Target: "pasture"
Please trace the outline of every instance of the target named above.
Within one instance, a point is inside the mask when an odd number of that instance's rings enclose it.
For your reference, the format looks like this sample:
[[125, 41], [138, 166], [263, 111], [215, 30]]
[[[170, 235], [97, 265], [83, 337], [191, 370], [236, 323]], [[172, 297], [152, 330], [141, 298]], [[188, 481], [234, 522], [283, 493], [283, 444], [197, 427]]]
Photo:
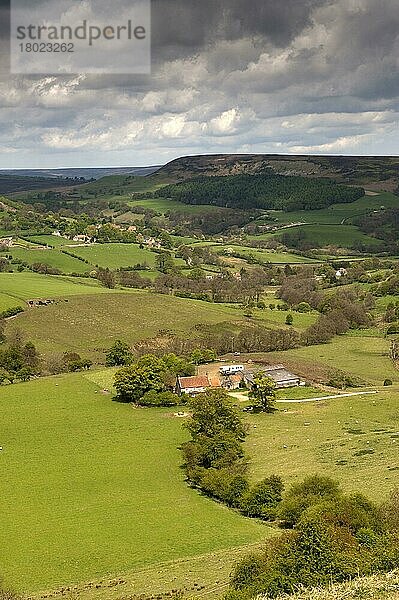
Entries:
[[[382, 501], [397, 484], [399, 465], [398, 447], [399, 443], [399, 389], [388, 388], [376, 394], [325, 400], [312, 403], [278, 404], [278, 412], [271, 414], [248, 415], [251, 433], [246, 442], [246, 448], [251, 458], [251, 473], [256, 480], [274, 474], [281, 475], [287, 485], [297, 482], [307, 475], [317, 473], [335, 477], [348, 492], [360, 492], [377, 501]], [[290, 397], [290, 392], [286, 391], [286, 396]]]
[[227, 256], [237, 253], [245, 259], [247, 259], [252, 256], [255, 260], [263, 263], [286, 264], [313, 263], [321, 262], [291, 253], [285, 252], [278, 252], [271, 250], [254, 248], [235, 244], [229, 245], [216, 244], [209, 247], [211, 250], [219, 254], [222, 253]]
[[241, 321], [245, 318], [236, 309], [226, 306], [179, 298], [142, 291], [120, 292], [97, 294], [70, 297], [68, 301], [55, 305], [33, 309], [25, 312], [12, 322], [12, 328], [16, 325], [22, 329], [30, 339], [36, 343], [41, 351], [48, 352], [71, 350], [89, 352], [93, 358], [103, 359], [102, 351], [110, 346], [117, 339], [121, 338], [130, 343], [149, 337], [157, 335], [160, 330], [169, 330], [185, 336], [197, 324], [213, 324], [236, 321]]
[[19, 302], [35, 298], [47, 298], [80, 295], [110, 293], [111, 291], [101, 287], [96, 280], [85, 278], [76, 278], [61, 276], [51, 276], [27, 272], [21, 273], [0, 273], [0, 295]]
[[[154, 409], [146, 410], [116, 403], [95, 384], [79, 374], [48, 378], [2, 388], [0, 399], [0, 465], [2, 476], [0, 546], [0, 570], [6, 583], [23, 592], [33, 592], [88, 581], [119, 576], [152, 567], [154, 577], [159, 563], [191, 558], [260, 541], [269, 535], [270, 529], [252, 520], [246, 519], [190, 489], [184, 481], [179, 446], [186, 436], [180, 419], [174, 417], [170, 410]], [[163, 568], [163, 578], [168, 577], [167, 589], [174, 587], [172, 574], [167, 575]]]
[[[349, 335], [336, 336], [330, 343], [315, 346], [303, 347], [278, 354], [283, 361], [285, 357], [291, 360], [305, 361], [310, 365], [314, 363], [322, 364], [326, 368], [330, 370], [339, 369], [352, 374], [372, 385], [382, 385], [385, 379], [390, 378], [394, 383], [399, 383], [399, 372], [394, 366], [389, 357], [389, 341], [384, 338], [371, 336], [362, 337]], [[272, 352], [271, 357], [276, 356]]]
[[342, 248], [354, 248], [359, 244], [363, 244], [369, 246], [373, 246], [377, 250], [382, 247], [383, 242], [373, 237], [367, 235], [360, 231], [357, 227], [349, 225], [336, 225], [320, 224], [318, 225], [312, 225], [300, 226], [290, 229], [290, 233], [295, 235], [299, 233], [303, 234], [305, 239], [317, 247], [324, 247], [332, 245]]
[[79, 246], [67, 248], [70, 252], [88, 261], [93, 266], [97, 265], [104, 268], [116, 269], [122, 267], [134, 266], [136, 264], [146, 264], [151, 267], [155, 266], [156, 258], [157, 254], [147, 249], [142, 249], [136, 244], [108, 243], [104, 244], [96, 244], [88, 246]]
[[77, 273], [82, 274], [92, 270], [91, 266], [69, 255], [64, 253], [57, 249], [52, 249], [43, 247], [39, 248], [29, 247], [24, 248], [20, 247], [13, 247], [6, 253], [12, 257], [30, 265], [41, 263], [57, 269], [64, 273]]
[[127, 202], [132, 208], [137, 207], [154, 210], [155, 211], [163, 214], [172, 211], [189, 214], [200, 214], [214, 212], [219, 212], [224, 209], [210, 205], [192, 205], [184, 204], [176, 200], [160, 198], [135, 199], [134, 197]]
[[383, 206], [386, 208], [395, 208], [399, 207], [399, 196], [393, 194], [388, 192], [382, 192], [375, 196], [366, 196], [352, 203], [344, 204], [337, 204], [325, 209], [310, 211], [298, 211], [286, 213], [279, 211], [267, 211], [281, 223], [296, 223], [300, 222], [304, 223], [325, 224], [341, 224], [355, 216], [361, 215], [373, 210], [378, 210]]
[[49, 234], [42, 234], [44, 235], [29, 236], [29, 240], [38, 244], [43, 245], [47, 245], [55, 247], [61, 247], [66, 245], [71, 242], [65, 238]]

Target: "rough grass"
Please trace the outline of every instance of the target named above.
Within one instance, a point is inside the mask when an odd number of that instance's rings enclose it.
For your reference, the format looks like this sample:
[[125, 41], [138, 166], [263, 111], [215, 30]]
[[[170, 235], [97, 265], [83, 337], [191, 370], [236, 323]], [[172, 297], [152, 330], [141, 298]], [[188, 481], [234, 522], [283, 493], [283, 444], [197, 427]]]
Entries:
[[[180, 465], [182, 457], [178, 448], [185, 435], [180, 419], [174, 418], [170, 411], [152, 409], [146, 410], [112, 402], [110, 395], [103, 395], [95, 384], [79, 374], [38, 380], [2, 388], [0, 399], [0, 465], [2, 476], [0, 546], [0, 569], [6, 584], [23, 591], [36, 591], [84, 581], [122, 575], [126, 571], [140, 570], [162, 562], [192, 557], [260, 541], [271, 531], [267, 528], [203, 497], [186, 485]], [[168, 584], [173, 587], [172, 577]]]
[[[322, 588], [300, 591], [295, 594], [279, 596], [276, 600], [356, 600], [360, 599], [375, 600], [399, 600], [399, 572], [395, 571], [390, 573], [374, 575], [362, 578], [358, 578], [346, 583], [332, 585], [327, 588]], [[259, 600], [269, 600], [269, 597], [263, 596], [259, 596]]]
[[287, 484], [297, 482], [307, 475], [321, 473], [338, 479], [346, 490], [361, 492], [376, 500], [383, 500], [397, 484], [399, 468], [398, 450], [399, 438], [398, 424], [399, 414], [398, 407], [399, 393], [397, 389], [375, 394], [326, 400], [303, 404], [277, 404], [279, 411], [271, 415], [249, 415], [248, 420], [252, 428], [246, 446], [252, 460], [251, 467], [253, 476], [258, 479], [274, 473], [282, 476]]
[[132, 291], [98, 295], [88, 295], [69, 298], [68, 302], [29, 310], [19, 316], [10, 326], [18, 326], [44, 351], [72, 350], [89, 352], [102, 358], [97, 352], [109, 347], [115, 340], [120, 338], [131, 343], [147, 337], [155, 336], [160, 330], [171, 330], [185, 336], [195, 324], [213, 324], [243, 319], [237, 310], [226, 306], [179, 298], [142, 291]]

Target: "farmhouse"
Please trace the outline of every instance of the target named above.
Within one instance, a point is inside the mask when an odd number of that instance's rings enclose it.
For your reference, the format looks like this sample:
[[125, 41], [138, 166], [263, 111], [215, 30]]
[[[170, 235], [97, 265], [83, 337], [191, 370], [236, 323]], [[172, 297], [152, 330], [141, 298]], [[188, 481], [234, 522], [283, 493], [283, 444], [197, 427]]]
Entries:
[[87, 235], [76, 235], [71, 239], [76, 242], [86, 243], [90, 243], [94, 241], [93, 238]]
[[176, 392], [180, 395], [185, 394], [191, 395], [195, 395], [206, 391], [207, 388], [212, 387], [209, 378], [205, 374], [200, 376], [182, 377], [177, 378]]
[[[262, 368], [262, 372], [263, 372], [274, 381], [277, 389], [283, 388], [296, 387], [301, 385], [301, 381], [299, 377], [295, 375], [290, 372], [282, 365], [276, 365]], [[243, 376], [244, 380], [247, 385], [252, 385], [254, 381], [255, 372], [245, 371]]]
[[227, 390], [235, 390], [240, 388], [243, 381], [243, 375], [242, 373], [238, 373], [236, 374], [228, 375], [224, 376], [222, 380], [220, 382], [220, 386], [226, 389]]

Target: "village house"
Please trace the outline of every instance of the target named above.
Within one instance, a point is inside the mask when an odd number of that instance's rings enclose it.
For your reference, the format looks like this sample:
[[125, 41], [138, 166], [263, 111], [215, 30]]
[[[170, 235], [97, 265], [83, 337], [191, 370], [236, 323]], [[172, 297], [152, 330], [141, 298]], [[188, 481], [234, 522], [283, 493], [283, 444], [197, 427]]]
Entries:
[[144, 238], [144, 242], [142, 242], [150, 248], [157, 249], [161, 249], [162, 247], [161, 242], [152, 237], [148, 238]]
[[71, 239], [75, 242], [84, 243], [91, 243], [96, 240], [91, 237], [87, 235], [81, 234], [83, 235], [76, 235]]

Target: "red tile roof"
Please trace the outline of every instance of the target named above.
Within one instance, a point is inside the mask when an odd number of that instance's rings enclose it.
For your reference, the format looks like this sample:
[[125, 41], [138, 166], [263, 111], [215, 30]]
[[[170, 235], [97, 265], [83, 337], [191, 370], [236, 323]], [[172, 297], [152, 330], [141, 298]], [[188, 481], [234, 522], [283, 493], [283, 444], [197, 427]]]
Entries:
[[180, 377], [179, 380], [180, 387], [183, 389], [200, 388], [206, 388], [210, 387], [210, 383], [207, 376], [194, 376], [190, 377]]

